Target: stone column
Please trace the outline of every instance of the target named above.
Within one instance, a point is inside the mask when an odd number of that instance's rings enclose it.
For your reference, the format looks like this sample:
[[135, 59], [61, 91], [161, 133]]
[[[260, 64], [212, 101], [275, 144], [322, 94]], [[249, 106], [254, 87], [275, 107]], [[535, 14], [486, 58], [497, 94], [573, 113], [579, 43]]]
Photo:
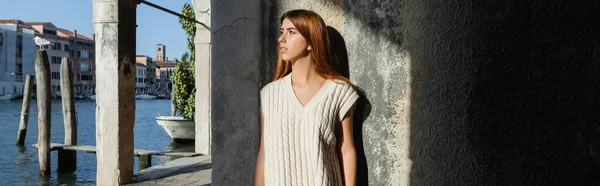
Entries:
[[[196, 52], [195, 63], [195, 82], [196, 88], [195, 115], [195, 151], [198, 153], [207, 154], [211, 154], [211, 91], [211, 60], [210, 56], [211, 42], [210, 30], [205, 28], [199, 24], [196, 24], [195, 48]], [[210, 0], [194, 0], [193, 5], [196, 19], [210, 27]]]
[[247, 185], [252, 183], [256, 157], [258, 150], [260, 128], [259, 95], [261, 86], [262, 54], [261, 40], [262, 32], [267, 30], [262, 30], [261, 0], [222, 0], [218, 1], [211, 1], [211, 39], [212, 43], [211, 58], [211, 116], [212, 145], [211, 149], [213, 167], [212, 178], [213, 185]]
[[97, 86], [96, 130], [97, 160], [97, 185], [118, 185], [131, 182], [133, 178], [134, 157], [133, 130], [135, 119], [135, 74], [136, 65], [135, 60], [136, 38], [136, 0], [93, 0], [93, 19], [96, 36], [95, 59], [97, 66], [96, 70]]

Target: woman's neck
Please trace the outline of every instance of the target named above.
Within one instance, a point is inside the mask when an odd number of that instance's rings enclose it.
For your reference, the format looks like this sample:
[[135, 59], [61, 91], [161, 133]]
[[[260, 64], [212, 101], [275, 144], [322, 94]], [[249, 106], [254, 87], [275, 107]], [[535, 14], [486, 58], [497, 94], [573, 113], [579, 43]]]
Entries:
[[307, 56], [296, 60], [295, 62], [292, 62], [292, 82], [297, 85], [303, 85], [321, 82], [322, 81], [324, 80], [316, 71], [315, 65], [311, 57]]

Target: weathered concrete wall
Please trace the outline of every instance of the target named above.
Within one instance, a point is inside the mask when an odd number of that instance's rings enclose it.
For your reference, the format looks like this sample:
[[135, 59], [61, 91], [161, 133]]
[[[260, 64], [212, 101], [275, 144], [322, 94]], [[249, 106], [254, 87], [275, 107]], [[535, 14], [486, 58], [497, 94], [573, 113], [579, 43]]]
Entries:
[[[347, 54], [349, 78], [365, 91], [355, 115], [355, 138], [358, 152], [359, 185], [539, 185], [540, 184], [599, 183], [599, 119], [591, 112], [600, 107], [592, 93], [598, 92], [598, 32], [593, 32], [594, 16], [598, 16], [598, 3], [545, 3], [478, 1], [477, 3], [454, 3], [445, 1], [381, 1], [356, 0], [264, 1], [259, 4], [238, 0], [221, 2], [211, 11], [228, 12], [225, 20], [214, 14], [213, 24], [228, 25], [229, 36], [218, 39], [213, 31], [213, 57], [253, 60], [260, 55], [258, 69], [260, 81], [252, 81], [257, 90], [271, 80], [277, 52], [277, 40], [280, 14], [291, 9], [310, 9], [319, 13], [332, 28], [344, 38], [336, 40], [335, 49], [340, 55]], [[219, 149], [240, 160], [250, 160], [240, 165], [239, 160], [214, 164], [213, 176], [237, 178], [235, 180], [213, 179], [213, 184], [230, 185], [251, 182], [259, 127], [239, 127], [239, 123], [247, 120], [247, 113], [258, 110], [258, 106], [240, 113], [233, 113], [248, 108], [248, 105], [218, 106], [228, 109], [229, 117], [245, 118], [246, 120], [222, 122], [221, 129], [213, 128], [213, 135], [227, 135], [227, 146], [213, 141], [213, 150]], [[262, 21], [231, 14], [238, 11], [238, 5], [247, 9], [260, 9]], [[260, 35], [259, 50], [239, 47]], [[237, 70], [228, 71], [229, 74], [213, 74], [213, 77], [238, 77]], [[238, 68], [236, 62], [213, 59], [212, 64], [233, 63], [229, 67]], [[243, 98], [258, 100], [257, 92], [247, 92]], [[242, 55], [214, 51], [242, 50]], [[243, 26], [230, 20], [243, 20], [244, 25], [250, 21], [255, 25]], [[227, 103], [234, 100], [216, 100], [211, 103]], [[236, 149], [228, 144], [238, 144]]]
[[212, 146], [211, 151], [213, 167], [212, 180], [214, 185], [248, 185], [253, 178], [254, 163], [258, 148], [260, 127], [258, 95], [261, 87], [259, 82], [261, 61], [260, 26], [260, 0], [246, 0], [242, 1], [230, 0], [211, 1], [211, 39], [212, 43], [211, 58], [211, 111]]
[[97, 87], [96, 112], [97, 185], [121, 185], [133, 181], [134, 151], [134, 135], [133, 131], [135, 122], [135, 74], [136, 63], [135, 59], [136, 37], [136, 11], [137, 1], [131, 0], [93, 0], [93, 8], [94, 30], [97, 35], [95, 51], [97, 66], [96, 74], [98, 78], [96, 83]]
[[[205, 154], [211, 154], [211, 94], [212, 90], [211, 85], [211, 59], [210, 54], [211, 43], [210, 30], [196, 23], [195, 50], [195, 83], [196, 87], [195, 114], [195, 152]], [[210, 29], [210, 0], [194, 0], [193, 4], [196, 20], [206, 24]]]
[[597, 95], [599, 78], [598, 23], [599, 3], [591, 1], [564, 1], [548, 2], [500, 1], [476, 1], [465, 3], [446, 1], [408, 1], [405, 10], [405, 21], [408, 25], [406, 46], [410, 53], [413, 80], [411, 86], [414, 97], [410, 110], [411, 130], [410, 145], [412, 164], [410, 181], [413, 185], [600, 185], [598, 150], [599, 128], [600, 119], [595, 112], [599, 107]]
[[408, 98], [410, 87], [409, 65], [410, 57], [406, 49], [402, 48], [403, 36], [402, 32], [401, 2], [372, 3], [365, 1], [300, 1], [275, 1], [267, 8], [270, 12], [269, 23], [269, 36], [262, 41], [269, 44], [266, 48], [269, 55], [264, 63], [271, 63], [265, 79], [266, 83], [271, 79], [277, 57], [278, 45], [275, 38], [279, 36], [279, 18], [286, 11], [294, 9], [308, 9], [316, 12], [323, 17], [327, 25], [333, 28], [332, 34], [339, 34], [343, 39], [333, 41], [334, 49], [340, 55], [346, 55], [349, 69], [342, 69], [350, 72], [350, 79], [358, 86], [364, 90], [365, 94], [358, 102], [358, 108], [355, 117], [355, 134], [359, 165], [359, 185], [400, 185], [408, 180], [410, 172], [410, 163], [408, 150], [410, 133], [408, 119], [410, 107]]

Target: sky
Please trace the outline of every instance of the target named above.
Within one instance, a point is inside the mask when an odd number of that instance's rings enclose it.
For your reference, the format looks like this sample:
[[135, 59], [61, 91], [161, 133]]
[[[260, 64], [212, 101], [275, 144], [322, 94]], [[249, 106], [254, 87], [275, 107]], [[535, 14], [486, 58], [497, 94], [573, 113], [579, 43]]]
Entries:
[[[27, 22], [51, 22], [57, 27], [69, 30], [77, 30], [78, 33], [90, 38], [94, 32], [92, 8], [92, 0], [23, 0], [19, 1], [13, 0], [0, 0], [0, 19], [18, 19]], [[136, 55], [145, 55], [156, 59], [156, 44], [162, 44], [166, 45], [166, 55], [169, 59], [180, 58], [183, 53], [187, 51], [186, 42], [186, 35], [179, 22], [178, 17], [154, 8], [144, 4], [139, 4], [137, 8], [137, 44]], [[192, 4], [191, 0], [147, 0], [147, 1], [180, 13], [184, 3]]]

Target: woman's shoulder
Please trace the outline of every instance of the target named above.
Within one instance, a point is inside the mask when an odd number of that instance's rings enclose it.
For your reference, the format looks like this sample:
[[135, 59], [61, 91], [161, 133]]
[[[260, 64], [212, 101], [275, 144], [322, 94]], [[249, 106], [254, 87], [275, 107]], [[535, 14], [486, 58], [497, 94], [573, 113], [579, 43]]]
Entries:
[[261, 94], [262, 94], [266, 92], [275, 90], [276, 88], [281, 87], [282, 82], [283, 78], [281, 79], [280, 79], [273, 81], [262, 87], [261, 92], [260, 90]]
[[343, 81], [345, 80], [335, 79], [331, 79], [334, 88], [333, 92], [336, 92], [333, 94], [343, 98], [353, 97], [357, 97], [359, 94], [358, 90], [355, 89], [357, 89], [354, 85], [350, 84], [352, 82]]
[[343, 80], [337, 79], [330, 79], [333, 83], [337, 90], [338, 89], [344, 91], [354, 91], [354, 87], [350, 84], [347, 82]]

